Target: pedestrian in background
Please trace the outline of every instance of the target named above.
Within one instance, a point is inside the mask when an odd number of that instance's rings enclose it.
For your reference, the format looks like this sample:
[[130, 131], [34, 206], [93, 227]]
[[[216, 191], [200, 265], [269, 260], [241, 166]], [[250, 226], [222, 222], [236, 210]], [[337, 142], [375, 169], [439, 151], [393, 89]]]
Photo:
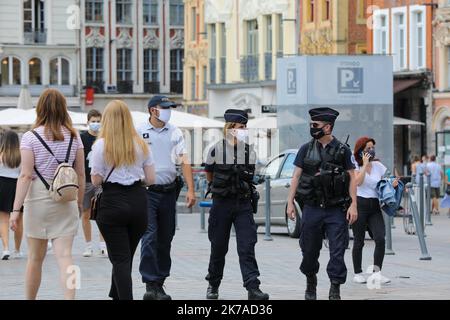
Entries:
[[[75, 286], [68, 286], [68, 278], [74, 276], [70, 268], [73, 264], [72, 257], [72, 249], [74, 237], [77, 232], [82, 205], [85, 177], [83, 145], [78, 133], [73, 127], [67, 109], [66, 98], [56, 89], [47, 89], [41, 95], [38, 101], [36, 109], [37, 118], [32, 131], [28, 131], [23, 135], [21, 143], [21, 173], [18, 180], [15, 200], [10, 219], [11, 228], [17, 231], [20, 210], [24, 205], [24, 231], [28, 245], [28, 256], [25, 281], [27, 299], [35, 299], [41, 283], [42, 264], [46, 255], [48, 241], [52, 241], [54, 253], [60, 270], [61, 284], [64, 290], [64, 299], [75, 299]], [[59, 163], [63, 162], [67, 155], [69, 164], [73, 165], [78, 177], [78, 201], [57, 202], [51, 196], [46, 186], [52, 183]]]
[[91, 168], [91, 178], [93, 185], [104, 188], [99, 205], [96, 221], [100, 231], [105, 239], [109, 258], [112, 264], [112, 277], [109, 295], [113, 300], [133, 300], [131, 271], [133, 258], [138, 244], [147, 228], [148, 223], [146, 191], [143, 184], [150, 185], [154, 183], [155, 177], [153, 161], [150, 151], [146, 143], [137, 133], [134, 127], [130, 111], [125, 103], [119, 100], [112, 100], [106, 107], [103, 115], [102, 126], [98, 140], [94, 143], [90, 162]]
[[413, 159], [413, 161], [411, 165], [411, 172], [412, 176], [416, 176], [417, 171], [417, 167], [421, 162], [419, 156], [415, 155]]
[[[89, 161], [93, 144], [97, 138], [101, 125], [101, 120], [102, 116], [100, 112], [94, 109], [93, 109], [88, 112], [87, 119], [88, 117], [88, 131], [81, 133], [80, 136], [83, 143], [85, 155], [85, 166], [86, 184], [83, 205], [82, 225], [86, 243], [86, 247], [83, 253], [83, 257], [91, 257], [94, 253], [91, 242], [92, 238], [92, 230], [90, 218], [91, 214], [91, 200], [97, 193], [101, 191], [101, 187], [97, 187], [92, 184], [91, 179]], [[106, 245], [100, 232], [99, 254], [103, 256], [107, 256], [107, 252]]]
[[415, 176], [416, 180], [416, 184], [419, 184], [420, 182], [420, 177], [421, 173], [423, 175], [424, 183], [426, 183], [427, 177], [426, 177], [429, 173], [429, 172], [427, 168], [428, 159], [429, 159], [427, 155], [423, 155], [420, 163], [416, 165], [416, 174]]
[[440, 189], [442, 185], [442, 181], [444, 177], [444, 174], [441, 165], [436, 162], [436, 155], [432, 155], [430, 158], [430, 162], [427, 163], [427, 170], [430, 176], [431, 197], [432, 199], [432, 214], [439, 215], [439, 207]]
[[[357, 202], [358, 218], [352, 226], [354, 238], [352, 256], [355, 276], [354, 274], [353, 282], [362, 284], [367, 282], [363, 274], [362, 267], [362, 254], [364, 245], [366, 230], [370, 231], [375, 243], [373, 270], [369, 272], [375, 272], [374, 276], [383, 284], [389, 283], [390, 279], [381, 275], [381, 271], [385, 253], [385, 225], [383, 215], [381, 210], [377, 188], [378, 183], [386, 173], [387, 169], [376, 157], [375, 148], [375, 139], [368, 137], [361, 137], [356, 142], [354, 150], [354, 157], [356, 164]], [[394, 188], [399, 184], [397, 178], [393, 183]]]
[[[15, 196], [17, 182], [20, 172], [20, 164], [21, 162], [19, 138], [17, 134], [13, 131], [7, 131], [0, 137], [0, 235], [2, 239], [3, 248], [3, 252], [1, 256], [1, 260], [7, 260], [10, 258], [11, 254], [9, 250], [9, 223], [10, 213], [13, 209], [13, 204]], [[17, 228], [14, 233], [15, 247], [12, 257], [19, 258], [23, 256], [20, 250], [23, 232], [23, 225], [22, 214], [20, 214], [17, 223]]]

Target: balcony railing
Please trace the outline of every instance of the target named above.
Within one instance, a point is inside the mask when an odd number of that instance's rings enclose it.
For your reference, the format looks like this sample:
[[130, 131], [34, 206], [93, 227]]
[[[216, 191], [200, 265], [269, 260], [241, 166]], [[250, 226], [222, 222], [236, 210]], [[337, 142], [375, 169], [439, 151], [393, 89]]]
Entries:
[[93, 87], [95, 93], [104, 93], [104, 84], [106, 84], [102, 81], [90, 81], [88, 80], [86, 84], [86, 87]]
[[216, 59], [211, 59], [209, 60], [210, 62], [210, 82], [211, 84], [215, 84], [216, 82]]
[[170, 92], [180, 94], [183, 92], [183, 82], [181, 81], [171, 81], [170, 84]]
[[133, 93], [133, 81], [129, 81], [130, 80], [126, 81], [117, 81], [117, 89], [118, 93], [125, 93], [125, 94], [129, 93]]
[[258, 56], [256, 55], [247, 55], [241, 57], [241, 77], [243, 81], [251, 82], [254, 81], [258, 81], [258, 75], [259, 65]]
[[24, 33], [24, 43], [27, 44], [45, 44], [47, 41], [47, 30], [45, 29], [33, 29], [31, 30], [25, 30]]
[[222, 83], [226, 83], [226, 59], [225, 57], [221, 57], [220, 60], [220, 82]]
[[267, 80], [271, 80], [272, 78], [272, 52], [266, 52], [264, 58], [265, 56], [265, 79]]
[[144, 85], [144, 92], [147, 93], [159, 93], [160, 91], [160, 82], [145, 82]]

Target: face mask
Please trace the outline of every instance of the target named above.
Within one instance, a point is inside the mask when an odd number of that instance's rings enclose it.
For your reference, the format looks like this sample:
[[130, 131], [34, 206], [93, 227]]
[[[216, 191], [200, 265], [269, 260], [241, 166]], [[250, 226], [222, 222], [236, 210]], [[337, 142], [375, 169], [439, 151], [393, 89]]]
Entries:
[[375, 149], [371, 149], [367, 152], [370, 156], [370, 160], [373, 160], [375, 158], [376, 152], [375, 154]]
[[159, 115], [158, 119], [163, 122], [166, 123], [168, 123], [171, 117], [171, 110], [169, 109], [158, 109], [159, 111]]
[[248, 130], [244, 129], [239, 129], [235, 130], [235, 136], [237, 139], [238, 140], [242, 142], [246, 141], [248, 137]]
[[324, 134], [323, 128], [310, 128], [310, 133], [313, 138], [318, 140], [325, 136], [325, 132]]
[[101, 127], [101, 123], [93, 122], [95, 123], [89, 123], [89, 129], [93, 132], [97, 132], [99, 131]]

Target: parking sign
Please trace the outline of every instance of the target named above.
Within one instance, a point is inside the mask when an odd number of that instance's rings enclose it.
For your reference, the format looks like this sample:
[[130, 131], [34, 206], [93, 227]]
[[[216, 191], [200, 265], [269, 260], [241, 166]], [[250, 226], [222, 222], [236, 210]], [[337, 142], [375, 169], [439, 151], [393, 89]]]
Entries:
[[297, 84], [296, 73], [296, 69], [287, 69], [287, 94], [296, 94], [297, 92]]
[[354, 94], [360, 94], [364, 92], [363, 87], [364, 84], [363, 79], [363, 68], [359, 67], [355, 68], [338, 68], [338, 93], [349, 94], [349, 93]]

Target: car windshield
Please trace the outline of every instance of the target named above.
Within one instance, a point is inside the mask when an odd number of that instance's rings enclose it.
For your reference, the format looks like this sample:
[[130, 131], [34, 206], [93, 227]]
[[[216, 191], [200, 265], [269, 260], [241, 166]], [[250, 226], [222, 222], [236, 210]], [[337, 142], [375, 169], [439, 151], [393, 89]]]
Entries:
[[283, 179], [288, 178], [292, 178], [294, 172], [295, 166], [294, 167], [294, 162], [296, 155], [294, 154], [289, 154], [287, 157], [286, 161], [284, 162], [282, 170], [280, 174], [280, 178]]
[[284, 155], [280, 155], [279, 157], [271, 161], [266, 167], [263, 173], [264, 173], [265, 176], [270, 176], [271, 179], [275, 179], [279, 170], [279, 168], [281, 164], [282, 158], [283, 160]]

